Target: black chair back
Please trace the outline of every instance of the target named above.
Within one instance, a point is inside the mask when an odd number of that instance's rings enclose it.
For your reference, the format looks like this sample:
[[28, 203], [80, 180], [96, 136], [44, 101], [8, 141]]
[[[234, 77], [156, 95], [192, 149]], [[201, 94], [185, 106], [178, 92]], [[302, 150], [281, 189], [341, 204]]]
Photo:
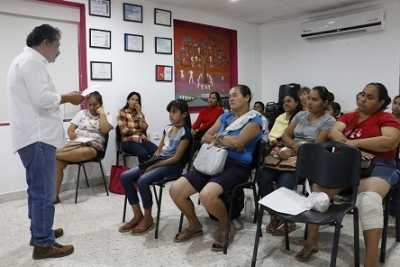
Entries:
[[361, 155], [358, 149], [339, 142], [329, 141], [330, 142], [316, 143], [308, 143], [301, 145], [298, 153], [295, 174], [304, 179], [308, 179], [310, 182], [315, 183], [327, 188], [345, 188], [353, 186], [358, 186], [360, 177]]
[[256, 144], [255, 149], [252, 155], [252, 161], [250, 164], [250, 168], [251, 170], [259, 168], [262, 156], [262, 139], [260, 139]]
[[117, 148], [119, 148], [122, 138], [121, 133], [119, 127], [119, 125], [117, 125], [115, 129], [116, 136], [116, 140], [115, 138], [116, 142]]

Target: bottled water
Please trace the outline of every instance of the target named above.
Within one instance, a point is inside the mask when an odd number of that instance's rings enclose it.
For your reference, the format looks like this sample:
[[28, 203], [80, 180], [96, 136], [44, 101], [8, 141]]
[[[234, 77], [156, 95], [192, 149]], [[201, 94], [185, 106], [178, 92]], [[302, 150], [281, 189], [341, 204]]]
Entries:
[[248, 219], [252, 217], [252, 200], [250, 195], [248, 195], [246, 196], [245, 205], [245, 218]]

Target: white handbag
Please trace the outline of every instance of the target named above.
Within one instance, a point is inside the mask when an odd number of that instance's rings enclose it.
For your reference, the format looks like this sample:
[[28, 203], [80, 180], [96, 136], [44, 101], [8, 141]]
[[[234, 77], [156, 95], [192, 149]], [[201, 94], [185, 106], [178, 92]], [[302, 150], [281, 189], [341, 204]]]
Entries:
[[227, 156], [227, 152], [226, 149], [214, 146], [215, 140], [210, 144], [203, 144], [200, 149], [196, 157], [193, 162], [193, 165], [196, 170], [202, 173], [212, 176], [222, 172], [224, 168]]

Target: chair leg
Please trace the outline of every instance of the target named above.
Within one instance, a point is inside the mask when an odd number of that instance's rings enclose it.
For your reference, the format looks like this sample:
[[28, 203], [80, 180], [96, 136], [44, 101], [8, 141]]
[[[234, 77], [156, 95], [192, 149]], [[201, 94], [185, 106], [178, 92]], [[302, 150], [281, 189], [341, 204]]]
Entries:
[[126, 158], [127, 157], [123, 155], [123, 160], [125, 168], [127, 165]]
[[331, 267], [335, 267], [337, 258], [339, 241], [340, 234], [342, 221], [342, 218], [341, 218], [336, 221], [333, 243], [333, 245], [331, 255], [331, 261], [330, 265]]
[[380, 261], [381, 263], [385, 263], [386, 250], [387, 238], [388, 224], [390, 204], [390, 199], [391, 189], [387, 195], [386, 194], [384, 205], [384, 211], [383, 226], [381, 242]]
[[75, 204], [77, 203], [78, 191], [79, 186], [80, 170], [81, 165], [78, 165], [78, 171], [77, 180], [76, 189], [75, 200]]
[[116, 165], [119, 166], [119, 152], [117, 149], [116, 156]]
[[233, 199], [234, 193], [237, 191], [234, 189], [233, 188], [231, 196], [229, 200], [229, 205], [227, 221], [226, 227], [224, 240], [223, 247], [223, 253], [226, 254], [227, 254], [228, 243], [230, 230], [231, 220], [232, 211], [233, 207]]
[[101, 161], [99, 161], [100, 168], [102, 175], [104, 185], [107, 196], [109, 196], [108, 188], [107, 187], [107, 183], [105, 177], [104, 172]]
[[285, 239], [285, 246], [286, 250], [290, 250], [289, 241], [288, 225], [288, 223], [285, 219], [284, 221], [284, 225]]
[[308, 227], [307, 226], [309, 225], [305, 224], [304, 234], [303, 239], [306, 240], [307, 238], [308, 231]]
[[256, 223], [257, 221], [257, 217], [259, 212], [258, 207], [258, 198], [257, 191], [255, 186], [252, 186], [253, 192], [253, 196], [255, 207], [255, 211], [253, 221], [253, 223]]
[[179, 225], [178, 232], [179, 233], [182, 231], [183, 223], [184, 214], [181, 212]]
[[[397, 195], [396, 208], [395, 225], [396, 238], [396, 242], [400, 242], [400, 193], [399, 191]], [[399, 190], [400, 192], [400, 186], [399, 184], [397, 190]]]
[[127, 198], [125, 195], [124, 203], [123, 214], [122, 221], [124, 224], [126, 215], [127, 203]]
[[161, 208], [162, 193], [164, 185], [164, 184], [163, 182], [160, 186], [159, 193], [157, 197], [157, 193], [155, 185], [153, 185], [153, 190], [155, 195], [157, 206], [157, 213], [156, 224], [155, 235], [155, 239], [158, 239], [159, 224]]
[[355, 208], [353, 210], [353, 221], [354, 235], [354, 254], [355, 260], [354, 258], [355, 267], [359, 267], [360, 266], [359, 251], [359, 223], [358, 214], [358, 210], [359, 209]]
[[82, 163], [82, 165], [84, 172], [87, 186], [89, 189], [89, 184], [87, 174], [84, 163]]
[[255, 267], [256, 263], [258, 250], [259, 244], [259, 240], [262, 234], [261, 228], [264, 209], [260, 204], [259, 207], [259, 211], [258, 218], [257, 227], [253, 252], [251, 267]]

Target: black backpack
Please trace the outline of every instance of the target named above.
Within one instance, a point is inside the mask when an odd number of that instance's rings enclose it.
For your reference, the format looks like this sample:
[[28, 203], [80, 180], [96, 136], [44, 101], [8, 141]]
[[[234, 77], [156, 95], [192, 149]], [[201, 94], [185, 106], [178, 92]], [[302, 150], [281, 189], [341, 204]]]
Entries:
[[[235, 219], [239, 217], [242, 210], [243, 210], [244, 206], [245, 195], [243, 189], [239, 189], [238, 191], [237, 189], [233, 197], [232, 211], [231, 218], [231, 219]], [[229, 191], [226, 193], [221, 195], [220, 197], [221, 199], [224, 203], [226, 207], [227, 212], [229, 212], [229, 200], [231, 196], [232, 192], [233, 191]], [[217, 218], [210, 214], [209, 213], [209, 217], [213, 220], [217, 221]]]

